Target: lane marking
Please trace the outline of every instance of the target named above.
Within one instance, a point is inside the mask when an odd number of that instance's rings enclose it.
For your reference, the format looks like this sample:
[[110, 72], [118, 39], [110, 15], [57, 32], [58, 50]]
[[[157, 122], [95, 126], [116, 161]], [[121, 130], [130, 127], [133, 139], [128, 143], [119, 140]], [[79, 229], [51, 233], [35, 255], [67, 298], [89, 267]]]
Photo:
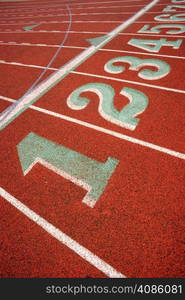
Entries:
[[119, 162], [119, 160], [111, 157], [106, 157], [106, 162], [100, 162], [89, 157], [64, 146], [60, 144], [57, 144], [47, 139], [32, 132], [30, 132], [17, 146], [18, 155], [24, 176], [26, 176], [34, 167], [37, 163], [42, 165], [57, 174], [67, 179], [86, 190], [86, 194], [81, 201], [92, 209], [103, 193]]
[[[123, 32], [125, 33], [120, 33], [117, 35], [121, 36], [125, 36], [129, 35], [134, 36], [147, 36], [162, 37], [179, 38], [185, 38], [185, 35], [179, 35], [165, 34], [143, 33], [139, 33]], [[66, 33], [66, 31], [60, 30], [32, 30], [28, 28], [32, 26], [25, 26], [29, 29], [26, 30], [30, 32], [28, 33]], [[69, 31], [70, 34], [106, 34], [109, 32], [101, 32], [83, 31]], [[13, 31], [10, 29], [5, 29], [8, 31], [12, 33], [15, 33], [15, 31]], [[20, 33], [25, 33], [25, 30], [19, 30]], [[36, 25], [33, 27], [37, 26], [39, 25]], [[16, 32], [18, 32], [17, 30]]]
[[[128, 51], [124, 50], [112, 49], [102, 48], [104, 49], [99, 49], [98, 51], [110, 52], [125, 53], [129, 53], [141, 55], [154, 56], [154, 54], [150, 53], [139, 52], [135, 51]], [[7, 45], [24, 46], [30, 46], [47, 47], [59, 47], [59, 45], [55, 45], [39, 44], [21, 43], [16, 44], [16, 42], [7, 42], [12, 44], [9, 44], [5, 43], [2, 41], [1, 40], [0, 45]], [[176, 56], [161, 54], [156, 54], [155, 52], [155, 56], [162, 57], [172, 58], [177, 59], [185, 59], [185, 57], [181, 56]], [[87, 47], [73, 46], [63, 46], [63, 48], [76, 49], [87, 49]]]
[[171, 88], [166, 87], [157, 85], [150, 84], [134, 81], [126, 80], [118, 78], [95, 74], [83, 72], [71, 71], [71, 73], [78, 74], [80, 75], [93, 77], [106, 79], [111, 80], [123, 82], [125, 82], [138, 85], [145, 86], [158, 89], [174, 92], [179, 93], [185, 94], [185, 90], [183, 90]]
[[[123, 3], [123, 0], [115, 0], [113, 1], [108, 1], [104, 2], [106, 1], [100, 2], [101, 1], [97, 2], [88, 2], [74, 3], [70, 3], [70, 6], [76, 5], [80, 5], [99, 4], [104, 3], [102, 4], [109, 3], [119, 3], [119, 2]], [[57, 3], [53, 6], [54, 5], [49, 5], [49, 6], [53, 7], [57, 6], [61, 6], [65, 4]], [[133, 2], [140, 2], [140, 0], [133, 0], [128, 2], [130, 2], [130, 3]], [[28, 6], [27, 5], [25, 6], [19, 6], [19, 8], [28, 8]], [[13, 8], [17, 8], [17, 6], [14, 6], [12, 3], [10, 7]], [[35, 4], [34, 6], [29, 6], [32, 7], [36, 7], [36, 3], [32, 3], [32, 5]], [[45, 7], [45, 4], [44, 6], [42, 5], [39, 7], [43, 8], [41, 7]], [[30, 3], [26, 3], [24, 4], [29, 4]], [[7, 8], [7, 5], [4, 7]], [[37, 6], [38, 8], [38, 3]], [[129, 1], [125, 1], [127, 2]], [[46, 6], [48, 7], [48, 5]]]
[[[170, 91], [172, 92], [185, 94], [185, 90], [175, 89], [173, 88], [156, 85], [150, 84], [134, 81], [132, 81], [124, 79], [108, 76], [101, 75], [97, 74], [87, 73], [85, 72], [71, 71], [71, 73], [80, 75], [84, 76], [88, 76], [97, 78], [101, 78], [115, 81], [124, 82], [125, 82], [138, 85], [145, 86], [162, 90]], [[17, 62], [7, 62], [3, 60], [0, 60], [0, 63], [5, 64], [21, 66], [26, 67], [30, 67], [34, 68], [45, 69], [45, 67], [44, 66], [34, 65], [25, 64]], [[60, 69], [56, 68], [52, 68], [50, 67], [46, 69], [56, 71]]]
[[39, 26], [41, 24], [31, 24], [33, 25], [26, 26], [22, 29], [25, 31], [30, 31], [34, 28]]
[[[29, 64], [31, 65], [28, 64], [25, 64], [17, 62], [9, 62], [2, 60], [0, 60], [0, 64], [5, 64], [19, 66], [31, 67], [32, 68], [45, 69], [45, 67], [43, 66]], [[48, 70], [54, 70], [54, 71], [58, 69], [54, 68], [50, 68], [52, 67], [48, 68]]]
[[105, 39], [95, 46], [92, 42], [91, 46], [83, 51], [78, 55], [61, 67], [53, 74], [48, 77], [34, 88], [29, 94], [23, 95], [17, 102], [6, 109], [1, 113], [0, 118], [0, 128], [1, 130], [7, 126], [10, 123], [31, 105], [49, 90], [64, 78], [72, 71], [82, 63], [103, 47], [114, 38], [122, 31], [130, 25], [136, 20], [140, 17], [148, 10], [156, 4], [160, 0], [154, 0], [136, 14], [134, 15], [126, 21], [119, 25], [105, 36]]
[[[73, 23], [110, 23], [121, 24], [122, 22], [123, 21], [111, 20], [108, 21], [104, 20], [73, 20]], [[20, 22], [15, 23], [11, 23], [14, 21], [10, 21], [10, 23], [5, 23], [1, 23], [3, 21], [0, 21], [0, 26], [1, 25], [5, 26], [10, 25], [17, 26], [21, 25], [32, 24], [33, 22], [37, 22], [39, 21], [32, 20], [31, 21], [25, 22], [24, 23], [20, 21]], [[157, 21], [149, 21], [145, 20], [147, 21], [138, 21], [131, 23], [134, 24], [151, 24], [149, 23], [155, 24], [159, 24], [159, 22]], [[67, 23], [67, 21], [49, 21], [45, 20], [41, 22], [43, 23], [41, 24], [52, 24], [50, 23], [56, 24], [54, 23], [60, 24]], [[185, 21], [182, 21], [178, 20], [178, 23], [182, 24], [185, 23]], [[171, 21], [166, 21], [166, 23], [171, 23]]]
[[[97, 7], [91, 6], [92, 7], [73, 8], [73, 10], [84, 10], [97, 9], [95, 10], [102, 9], [116, 8], [135, 7], [143, 7], [143, 5], [142, 4], [139, 4], [135, 5], [124, 5], [110, 6], [106, 7], [108, 6], [101, 6]], [[32, 11], [38, 12], [37, 11], [45, 12], [49, 12], [55, 10], [56, 8], [47, 9], [47, 6], [45, 10], [45, 8], [42, 8], [38, 9], [40, 8], [32, 9], [30, 7], [32, 13]], [[19, 12], [18, 10], [16, 13], [15, 9], [13, 12], [7, 12], [6, 11], [8, 10], [0, 10], [0, 12], [5, 12], [6, 12], [6, 15], [7, 13], [12, 14], [19, 13]], [[166, 6], [166, 4], [158, 4], [155, 6]], [[65, 10], [65, 8], [60, 8], [59, 6], [58, 10]], [[21, 9], [20, 13], [22, 13], [24, 11], [22, 10]], [[29, 14], [29, 11], [25, 11], [28, 12]]]
[[[107, 51], [112, 52], [125, 53], [129, 53], [129, 54], [131, 53], [140, 55], [144, 54], [142, 55], [154, 56], [152, 53], [147, 53], [134, 51], [118, 50], [110, 49], [102, 48], [104, 49], [99, 49], [99, 51]], [[157, 54], [155, 53], [155, 58], [156, 56], [161, 57], [173, 58], [178, 59], [185, 59], [185, 57], [181, 56], [176, 56], [161, 54]]]
[[57, 228], [45, 219], [43, 218], [32, 210], [27, 206], [13, 196], [4, 189], [0, 187], [0, 196], [21, 212], [31, 220], [43, 229], [53, 237], [66, 246], [86, 261], [102, 272], [106, 275], [111, 278], [126, 278], [126, 276], [116, 270], [110, 265], [108, 264], [96, 255], [80, 244], [76, 241], [71, 238], [59, 229]]
[[[125, 141], [152, 149], [152, 150], [156, 150], [172, 156], [175, 157], [185, 160], [185, 154], [167, 148], [148, 142], [122, 134], [118, 132], [111, 130], [83, 121], [58, 113], [45, 109], [32, 105], [31, 104], [30, 109], [31, 109], [45, 114], [51, 116], [73, 123], [92, 129], [96, 131], [101, 132]], [[0, 96], [0, 99], [10, 102], [15, 103], [16, 101], [17, 100], [8, 97]]]
[[[50, 14], [41, 15], [35, 14], [36, 15], [25, 16], [21, 16], [11, 17], [7, 15], [8, 16], [3, 16], [2, 20], [3, 19], [6, 20], [6, 18], [15, 20], [20, 19], [32, 18], [49, 17], [55, 17], [66, 16], [66, 14], [58, 14], [54, 15]], [[72, 16], [86, 16], [103, 15], [119, 15], [132, 14], [136, 12], [137, 11], [131, 11], [129, 12], [110, 12], [92, 13], [81, 13], [77, 14], [73, 13]], [[157, 12], [157, 11], [155, 12], [147, 12], [146, 15], [149, 14], [159, 14], [163, 12], [161, 11]], [[184, 12], [183, 10], [179, 10], [178, 13], [180, 13]]]

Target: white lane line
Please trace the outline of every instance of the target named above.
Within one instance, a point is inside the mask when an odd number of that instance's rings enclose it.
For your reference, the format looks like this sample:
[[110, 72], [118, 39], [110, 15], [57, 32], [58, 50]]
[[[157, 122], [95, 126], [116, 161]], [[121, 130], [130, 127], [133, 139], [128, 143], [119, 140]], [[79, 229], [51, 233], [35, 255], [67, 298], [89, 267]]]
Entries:
[[124, 275], [116, 270], [110, 265], [97, 256], [77, 242], [71, 238], [59, 229], [57, 228], [45, 219], [43, 218], [32, 210], [30, 208], [14, 197], [4, 189], [0, 186], [0, 196], [21, 212], [31, 220], [43, 229], [53, 237], [66, 246], [86, 261], [102, 272], [106, 275], [111, 278], [125, 278], [125, 275]]
[[[185, 59], [185, 56], [175, 56], [162, 54], [144, 53], [145, 52], [130, 51], [114, 49], [110, 49], [104, 48], [103, 49], [99, 49], [98, 51], [109, 52], [124, 53], [141, 55], [152, 56], [164, 57], [168, 58], [181, 59]], [[24, 46], [41, 47], [59, 47], [59, 45], [53, 45], [43, 44], [39, 44], [21, 43], [12, 44], [12, 45], [19, 46]], [[87, 49], [87, 47], [73, 46], [63, 46], [63, 48], [76, 49]], [[5, 43], [2, 41], [1, 40], [0, 45], [11, 45], [6, 43]]]
[[[121, 24], [122, 22], [123, 21], [117, 20], [107, 20], [109, 21], [103, 20], [73, 20], [73, 23], [106, 23], [110, 23]], [[30, 21], [22, 23], [24, 22], [20, 22], [22, 21], [15, 23], [11, 23], [11, 20], [10, 23], [1, 23], [1, 20], [0, 22], [0, 26], [9, 26], [11, 25], [16, 26], [28, 24], [32, 24], [39, 21], [33, 20]], [[147, 21], [138, 21], [131, 23], [134, 24], [151, 24], [149, 23], [155, 24], [159, 24], [159, 22], [157, 21], [149, 21], [145, 20]], [[50, 21], [44, 20], [43, 22], [42, 20], [42, 25], [45, 24], [52, 24], [50, 23], [57, 24], [55, 23], [60, 24], [67, 23], [67, 21]], [[183, 24], [185, 23], [185, 21], [179, 21], [178, 19], [178, 23]], [[164, 23], [166, 23], [171, 24], [170, 20]]]
[[[31, 109], [60, 119], [86, 127], [94, 130], [100, 132], [110, 135], [122, 140], [126, 140], [127, 141], [150, 149], [159, 151], [172, 156], [175, 157], [185, 160], [185, 154], [163, 147], [160, 146], [155, 144], [134, 138], [130, 136], [125, 135], [115, 131], [104, 128], [78, 119], [70, 117], [69, 116], [58, 113], [32, 105], [31, 104], [30, 109]], [[13, 103], [17, 102], [13, 99], [8, 97], [0, 96], [0, 99]]]
[[[54, 14], [48, 14], [42, 15], [34, 14], [36, 15], [23, 16], [19, 16], [11, 17], [7, 15], [2, 15], [4, 16], [0, 19], [4, 21], [5, 20], [8, 18], [8, 20], [14, 19], [13, 20], [21, 19], [25, 19], [45, 17], [57, 17], [66, 16], [66, 14], [58, 14], [52, 15]], [[138, 11], [121, 12], [122, 11], [118, 12], [111, 12], [91, 13], [78, 13], [80, 14], [74, 13], [70, 15], [74, 16], [86, 16], [107, 15], [120, 15], [118, 16], [124, 15], [136, 13]], [[160, 14], [163, 12], [159, 11], [160, 12], [155, 11], [157, 12], [147, 12], [146, 15], [149, 14]], [[185, 11], [180, 11], [179, 9], [178, 13], [182, 13]]]
[[[5, 64], [9, 65], [22, 66], [28, 67], [42, 69], [46, 69], [44, 68], [46, 67], [37, 65], [29, 64], [25, 64], [17, 62], [9, 62], [2, 60], [0, 60], [0, 64]], [[54, 71], [58, 69], [50, 67], [49, 66], [48, 70], [54, 70]]]
[[[99, 6], [95, 8], [94, 6], [89, 7], [73, 8], [73, 12], [75, 10], [84, 10], [97, 9], [95, 10], [102, 9], [119, 8], [142, 7], [144, 6], [142, 4], [138, 4], [136, 5], [120, 5], [114, 6], [116, 5], [110, 6]], [[36, 11], [45, 12], [49, 12], [57, 9], [55, 7], [53, 8], [47, 9], [47, 7], [45, 8], [41, 8], [31, 9], [31, 12], [38, 12]], [[25, 13], [28, 12], [29, 14], [28, 8], [26, 12], [26, 10], [25, 11], [21, 10], [20, 12], [15, 10], [12, 12], [5, 10], [0, 10], [0, 12], [6, 12], [6, 14], [12, 14], [25, 12]], [[155, 6], [166, 6], [166, 4], [158, 4]], [[65, 12], [65, 8], [62, 8], [58, 7], [57, 10], [64, 10]]]
[[144, 14], [160, 0], [154, 0], [136, 14], [116, 27], [116, 28], [111, 31], [106, 35], [100, 38], [94, 40], [88, 40], [91, 46], [83, 51], [73, 59], [65, 64], [65, 65], [61, 67], [53, 74], [48, 77], [34, 88], [31, 92], [22, 96], [17, 102], [17, 103], [12, 105], [3, 111], [0, 116], [0, 129], [3, 129], [10, 123], [43, 95], [54, 86], [63, 79], [73, 70], [90, 57], [96, 53], [99, 49], [103, 47], [113, 39], [121, 32], [130, 25], [136, 20]]
[[[176, 56], [161, 54], [157, 54], [147, 53], [134, 51], [118, 50], [110, 49], [102, 48], [104, 49], [99, 49], [99, 51], [117, 52], [118, 53], [126, 53], [131, 54], [129, 53], [141, 55], [154, 56], [154, 54], [156, 58], [156, 56], [159, 57], [165, 57], [170, 58], [181, 59], [185, 59], [185, 57], [181, 56]], [[70, 47], [69, 45], [68, 47]]]
[[[96, 74], [89, 73], [83, 72], [71, 71], [71, 73], [72, 73], [84, 76], [88, 76], [97, 78], [101, 78], [109, 80], [124, 82], [137, 85], [146, 86], [152, 88], [169, 91], [172, 92], [185, 94], [185, 90], [176, 89], [162, 86], [154, 85], [140, 82], [127, 80], [119, 78], [112, 77]], [[7, 62], [3, 60], [0, 60], [0, 63], [4, 64], [21, 66], [26, 67], [30, 67], [34, 68], [45, 69], [45, 67], [44, 66], [32, 65], [20, 63], [14, 62]], [[55, 70], [53, 71], [60, 70], [57, 68], [48, 68], [48, 70]]]
[[[102, 4], [113, 3], [111, 4], [119, 3], [123, 3], [123, 0], [116, 0], [112, 1], [105, 1], [99, 2], [101, 1], [97, 2], [86, 2], [74, 3], [70, 2], [72, 3], [67, 2], [71, 5], [69, 6], [78, 5], [83, 5], [88, 6], [90, 4], [100, 4], [104, 3]], [[47, 7], [64, 6], [64, 4], [59, 3], [55, 3], [55, 5], [51, 4], [53, 5], [47, 5]], [[38, 6], [38, 4], [34, 3], [35, 5], [33, 5], [33, 3], [31, 4], [34, 6], [29, 6], [32, 8], [33, 7], [38, 7], [36, 8], [40, 7], [42, 8], [44, 7], [45, 9], [46, 5], [46, 4]], [[131, 0], [133, 1], [129, 1], [129, 3], [136, 2], [140, 2], [140, 0]], [[17, 8], [17, 6], [13, 6], [16, 4], [12, 4], [12, 2], [10, 8], [13, 9], [13, 8]], [[28, 6], [27, 5], [25, 6], [19, 6], [19, 8], [28, 8]], [[24, 4], [28, 4], [30, 4], [25, 2]], [[7, 5], [5, 7], [7, 10]], [[126, 2], [128, 2], [127, 0]]]
[[126, 80], [118, 78], [100, 75], [96, 74], [82, 72], [72, 71], [70, 72], [76, 74], [80, 75], [93, 77], [117, 81], [122, 82], [131, 83], [129, 84], [134, 84], [142, 86], [144, 86], [157, 89], [164, 90], [172, 92], [180, 93], [185, 94], [185, 90], [176, 89], [172, 88], [150, 84], [134, 81]]
[[[1, 22], [6, 22], [6, 20], [20, 20], [34, 18], [50, 18], [61, 17], [65, 17], [68, 15], [64, 14], [59, 14], [55, 15], [49, 14], [42, 15], [34, 14], [36, 15], [24, 16], [18, 16], [14, 17], [6, 16], [1, 17]], [[71, 16], [86, 16], [90, 17], [93, 16], [97, 16], [101, 15], [103, 16], [107, 15], [109, 16], [114, 15], [118, 15], [119, 17], [123, 15], [132, 15], [135, 13], [137, 13], [137, 11], [133, 12], [132, 11], [130, 12], [113, 12], [95, 13], [89, 13], [71, 14]], [[161, 11], [155, 12], [148, 12], [144, 15], [150, 14], [154, 14], [154, 15], [163, 13]], [[185, 11], [178, 11], [178, 13], [182, 13]], [[179, 22], [183, 22], [185, 21], [181, 21]], [[39, 21], [34, 21], [37, 22]], [[99, 22], [98, 20], [97, 23]]]
[[[120, 33], [117, 35], [121, 36], [125, 36], [129, 35], [134, 36], [147, 36], [162, 37], [179, 38], [185, 38], [185, 35], [160, 34], [144, 33], [137, 33], [123, 32], [125, 33]], [[66, 31], [60, 30], [29, 30], [29, 34], [32, 33], [66, 33]], [[74, 31], [69, 31], [70, 34], [106, 34], [109, 32], [103, 32], [85, 31], [76, 31], [72, 30]], [[15, 33], [15, 31], [13, 31], [10, 29], [6, 29], [6, 31], [13, 33]], [[23, 30], [16, 30], [16, 32], [25, 33], [25, 31]]]

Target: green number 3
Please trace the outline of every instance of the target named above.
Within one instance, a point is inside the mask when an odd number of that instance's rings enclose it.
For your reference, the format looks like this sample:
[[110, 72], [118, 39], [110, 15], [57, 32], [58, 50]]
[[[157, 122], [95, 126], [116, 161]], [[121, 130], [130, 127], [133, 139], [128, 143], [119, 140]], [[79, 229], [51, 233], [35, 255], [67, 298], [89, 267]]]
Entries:
[[155, 80], [160, 79], [164, 77], [170, 72], [170, 68], [169, 64], [165, 62], [158, 59], [140, 59], [136, 57], [128, 56], [120, 56], [122, 57], [117, 57], [112, 59], [106, 63], [104, 68], [106, 72], [110, 73], [117, 74], [124, 72], [125, 68], [126, 67], [122, 66], [114, 65], [114, 63], [122, 62], [123, 63], [129, 63], [130, 65], [129, 70], [138, 71], [143, 67], [147, 66], [156, 67], [158, 71], [153, 71], [145, 69], [139, 72], [138, 75], [141, 78], [148, 80]]

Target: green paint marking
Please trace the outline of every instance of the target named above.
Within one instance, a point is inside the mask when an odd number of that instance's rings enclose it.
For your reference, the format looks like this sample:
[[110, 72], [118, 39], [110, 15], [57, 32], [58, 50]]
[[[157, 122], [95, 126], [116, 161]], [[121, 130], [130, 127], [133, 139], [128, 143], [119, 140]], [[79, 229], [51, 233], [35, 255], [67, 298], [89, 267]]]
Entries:
[[145, 110], [148, 105], [148, 97], [143, 93], [135, 89], [130, 88], [126, 87], [121, 90], [120, 94], [127, 97], [129, 99], [130, 103], [125, 106], [120, 112], [114, 106], [114, 102], [115, 92], [114, 88], [107, 84], [99, 83], [89, 83], [78, 88], [71, 93], [67, 100], [67, 104], [71, 109], [80, 110], [85, 108], [89, 104], [89, 99], [80, 96], [81, 93], [86, 92], [92, 92], [98, 95], [99, 99], [99, 103], [98, 110], [101, 116], [108, 121], [122, 127], [130, 130], [134, 130], [138, 124], [140, 120], [134, 117], [141, 113]]
[[35, 24], [31, 25], [24, 27], [23, 28], [24, 31], [29, 31], [38, 26], [38, 24]]
[[149, 52], [153, 52], [157, 53], [160, 51], [161, 47], [166, 46], [172, 46], [173, 49], [178, 49], [180, 46], [182, 42], [182, 39], [180, 39], [173, 41], [169, 41], [165, 38], [157, 39], [159, 40], [145, 39], [139, 39], [131, 38], [133, 39], [129, 40], [128, 44], [141, 49]]
[[185, 8], [185, 5], [169, 5], [162, 10], [164, 11], [177, 11], [176, 7], [177, 8]]
[[141, 70], [138, 74], [139, 77], [148, 80], [155, 80], [160, 79], [164, 77], [170, 72], [170, 68], [169, 64], [165, 62], [158, 59], [141, 59], [137, 57], [131, 56], [121, 56], [112, 59], [105, 64], [104, 69], [109, 73], [113, 74], [117, 74], [121, 73], [125, 71], [125, 67], [124, 66], [114, 65], [116, 63], [120, 62], [124, 63], [128, 63], [130, 65], [129, 70], [135, 71], [139, 71], [142, 67], [149, 66], [154, 67], [158, 70], [154, 71], [146, 69]]
[[119, 162], [118, 160], [113, 158], [109, 157], [105, 163], [98, 162], [88, 157], [70, 149], [61, 145], [55, 143], [47, 139], [33, 133], [29, 133], [17, 146], [17, 149], [19, 158], [22, 168], [24, 175], [25, 175], [33, 168], [36, 163], [40, 163], [49, 169], [79, 185], [88, 191], [82, 202], [87, 204], [88, 206], [93, 207], [102, 194], [111, 176]]
[[164, 28], [178, 28], [174, 30], [167, 30], [166, 33], [169, 34], [180, 34], [185, 32], [185, 25], [181, 24], [164, 24], [153, 26], [150, 28], [150, 25], [147, 24], [143, 26], [138, 32], [139, 33], [159, 33], [162, 31], [159, 29]]
[[107, 35], [104, 35], [104, 36], [88, 39], [86, 40], [92, 45], [97, 46], [101, 43], [107, 40], [108, 36], [107, 38]]
[[173, 21], [171, 22], [176, 21], [185, 21], [185, 14], [183, 13], [179, 14], [172, 15], [170, 14], [165, 14], [159, 15], [154, 18], [156, 21], [165, 21], [163, 22], [168, 21]]

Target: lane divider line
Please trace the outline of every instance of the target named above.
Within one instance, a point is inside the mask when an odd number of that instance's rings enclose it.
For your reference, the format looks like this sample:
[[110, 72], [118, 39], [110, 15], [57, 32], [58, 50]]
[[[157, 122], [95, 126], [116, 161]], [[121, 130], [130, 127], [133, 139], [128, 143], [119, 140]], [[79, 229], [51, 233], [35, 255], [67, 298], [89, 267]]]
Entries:
[[[129, 35], [134, 36], [147, 36], [162, 37], [179, 38], [185, 38], [185, 35], [160, 34], [140, 33], [133, 33], [127, 32], [125, 33], [120, 33], [117, 35], [121, 36], [125, 36]], [[30, 28], [29, 33], [66, 33], [66, 31], [60, 30], [31, 30]], [[83, 31], [69, 31], [70, 34], [106, 34], [109, 32], [101, 32]], [[7, 31], [10, 33], [15, 33], [15, 29], [13, 32], [11, 29], [6, 29], [6, 33]], [[25, 33], [25, 30], [16, 30], [16, 34], [17, 32], [21, 33]], [[39, 25], [34, 25], [35, 27]], [[27, 27], [29, 27], [28, 25]], [[4, 34], [4, 31], [3, 32]]]
[[[102, 4], [113, 3], [119, 3], [119, 2], [123, 3], [123, 0], [115, 0], [113, 1], [108, 1], [104, 2], [106, 1], [99, 2], [101, 1], [97, 2], [86, 2], [74, 3], [70, 3], [70, 6], [76, 5], [80, 5], [99, 4], [104, 3]], [[59, 3], [55, 3], [54, 7], [55, 6], [64, 6], [64, 4]], [[12, 2], [10, 8], [17, 8], [17, 5], [14, 6], [14, 5]], [[28, 8], [28, 5], [23, 5], [25, 6], [19, 6], [19, 8]], [[135, 2], [139, 2], [142, 0], [134, 0], [130, 1], [130, 3]], [[34, 3], [35, 4], [34, 6], [32, 2], [32, 6], [30, 7], [38, 7], [38, 3]], [[42, 2], [42, 5], [39, 7], [46, 7], [46, 5], [45, 3], [44, 6]], [[31, 4], [26, 2], [23, 4]], [[52, 6], [53, 7], [54, 2], [52, 5], [50, 4], [49, 6]], [[5, 8], [7, 8], [7, 4], [6, 3]], [[47, 6], [48, 8], [48, 4]], [[2, 8], [2, 5], [1, 6]]]
[[[102, 20], [103, 21], [99, 20], [100, 21], [94, 20], [77, 20], [73, 20], [73, 23], [107, 23], [113, 23], [117, 24], [117, 23], [121, 24], [122, 23], [121, 21], [109, 20], [110, 21]], [[24, 23], [20, 21], [21, 22], [14, 23], [10, 21], [10, 23], [1, 23], [1, 21], [0, 20], [0, 25], [6, 26], [13, 25], [17, 26], [22, 25], [31, 24], [39, 21], [32, 20], [31, 21], [25, 22]], [[145, 20], [147, 21], [138, 21], [131, 23], [134, 24], [153, 24], [159, 24], [159, 22], [157, 21], [149, 21]], [[42, 24], [58, 24], [69, 23], [66, 21], [50, 21], [44, 20], [46, 21], [42, 21]], [[185, 21], [182, 21], [178, 20], [178, 24], [184, 24], [185, 22]], [[171, 23], [170, 21], [166, 21], [166, 23]]]
[[[88, 76], [98, 78], [102, 78], [107, 80], [111, 80], [120, 82], [124, 82], [137, 85], [144, 86], [157, 89], [164, 90], [172, 92], [185, 94], [185, 90], [175, 89], [173, 88], [156, 85], [149, 84], [137, 81], [132, 81], [124, 79], [108, 76], [101, 75], [97, 74], [87, 73], [85, 72], [71, 71], [72, 74], [76, 74], [84, 76]], [[0, 63], [5, 64], [21, 66], [26, 67], [30, 67], [34, 68], [45, 69], [45, 67], [43, 66], [34, 65], [24, 64], [16, 62], [8, 62], [1, 60], [0, 59]], [[57, 68], [52, 68], [50, 67], [46, 69], [55, 71], [59, 69]]]
[[[81, 120], [58, 113], [42, 108], [32, 105], [31, 104], [30, 109], [31, 109], [60, 119], [83, 126], [87, 128], [93, 129], [93, 130], [104, 133], [129, 142], [149, 148], [153, 150], [156, 150], [172, 156], [178, 158], [185, 160], [185, 154], [163, 147], [160, 146], [155, 144], [134, 138], [130, 136], [125, 135], [115, 131], [104, 128]], [[15, 103], [16, 101], [14, 99], [2, 96], [0, 96], [0, 99], [10, 102]]]
[[[116, 8], [134, 7], [143, 7], [142, 3], [137, 5], [124, 5], [110, 6], [106, 7], [108, 6], [91, 7], [79, 8], [73, 8], [73, 12], [75, 10], [82, 10], [86, 9], [84, 10], [94, 9], [98, 10], [99, 9]], [[32, 9], [30, 8], [32, 13], [32, 11], [38, 12], [36, 11], [45, 12], [49, 12], [55, 10], [56, 10], [56, 8], [53, 8], [47, 9], [47, 7], [45, 8], [40, 8]], [[6, 12], [7, 14], [10, 13], [8, 14], [22, 13], [22, 11], [27, 12], [29, 13], [28, 9], [26, 10], [21, 10], [20, 12], [18, 11], [13, 10], [13, 12], [8, 11], [5, 9], [6, 10], [1, 10], [0, 8], [0, 12]], [[158, 4], [155, 6], [166, 6], [166, 4], [162, 3], [164, 4]], [[59, 10], [65, 10], [65, 8], [57, 8], [58, 11]]]
[[[180, 59], [185, 59], [185, 56], [177, 56], [161, 54], [145, 53], [144, 52], [130, 51], [114, 49], [101, 48], [103, 49], [100, 49], [97, 51], [110, 52], [125, 53], [142, 55], [151, 56], [165, 57], [169, 58]], [[47, 47], [59, 47], [59, 45], [38, 44], [24, 43], [9, 42], [7, 43], [12, 43], [12, 45], [19, 46], [37, 46], [42, 47], [40, 46]], [[64, 45], [63, 48], [76, 49], [87, 49], [87, 47], [74, 46]], [[8, 44], [2, 41], [1, 40], [0, 45], [8, 45]]]
[[111, 278], [126, 278], [126, 276], [116, 270], [110, 265], [108, 264], [96, 255], [83, 246], [56, 227], [36, 213], [1, 187], [0, 188], [0, 196], [17, 209], [32, 221], [42, 228], [43, 229], [53, 237], [66, 246], [86, 261], [102, 272], [106, 275]]
[[[3, 21], [7, 19], [8, 17], [9, 21], [11, 19], [15, 20], [22, 19], [36, 18], [45, 17], [56, 17], [67, 16], [64, 14], [54, 14], [56, 15], [50, 14], [46, 14], [42, 15], [36, 14], [35, 15], [21, 16], [10, 17], [9, 15], [3, 15], [2, 18]], [[91, 13], [74, 13], [70, 15], [74, 16], [86, 16], [103, 15], [123, 15], [132, 14], [136, 12], [134, 11], [131, 11], [127, 12], [111, 12]], [[163, 12], [161, 11], [158, 11], [154, 12], [148, 12], [145, 14], [159, 14]], [[178, 13], [182, 13], [184, 12], [183, 10], [179, 10]]]
[[78, 55], [61, 67], [55, 72], [40, 83], [32, 90], [27, 94], [22, 96], [17, 102], [13, 104], [2, 112], [0, 116], [0, 130], [4, 129], [4, 128], [16, 118], [23, 112], [32, 104], [51, 89], [54, 86], [68, 75], [72, 71], [81, 64], [94, 54], [101, 48], [103, 47], [119, 34], [119, 33], [130, 25], [152, 7], [157, 4], [159, 0], [154, 0], [136, 14], [134, 15], [126, 21], [125, 21], [102, 38], [98, 44], [91, 42], [91, 46], [83, 51]]
[[84, 76], [88, 76], [98, 78], [106, 79], [115, 81], [124, 82], [141, 86], [143, 86], [157, 89], [164, 90], [172, 92], [180, 93], [185, 94], [185, 90], [183, 90], [171, 88], [166, 87], [157, 85], [149, 84], [141, 82], [134, 81], [122, 79], [114, 77], [101, 75], [97, 74], [88, 73], [84, 72], [71, 71], [71, 73], [78, 74]]

